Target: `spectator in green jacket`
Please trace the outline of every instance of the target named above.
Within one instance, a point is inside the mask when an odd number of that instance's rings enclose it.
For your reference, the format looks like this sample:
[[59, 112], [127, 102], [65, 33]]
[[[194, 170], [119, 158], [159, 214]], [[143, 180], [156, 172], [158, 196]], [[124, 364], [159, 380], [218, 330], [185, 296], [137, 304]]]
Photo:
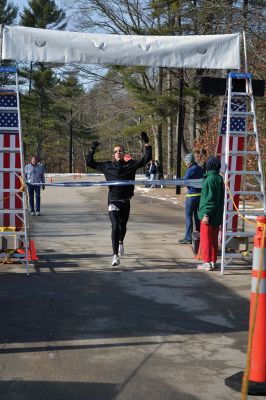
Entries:
[[209, 271], [214, 270], [216, 266], [218, 247], [218, 238], [220, 226], [223, 221], [224, 195], [224, 184], [222, 176], [220, 174], [221, 163], [219, 159], [215, 157], [209, 157], [206, 163], [207, 172], [204, 176], [198, 214], [201, 221], [200, 230], [200, 242], [201, 256], [203, 260], [203, 264], [198, 265], [197, 269]]

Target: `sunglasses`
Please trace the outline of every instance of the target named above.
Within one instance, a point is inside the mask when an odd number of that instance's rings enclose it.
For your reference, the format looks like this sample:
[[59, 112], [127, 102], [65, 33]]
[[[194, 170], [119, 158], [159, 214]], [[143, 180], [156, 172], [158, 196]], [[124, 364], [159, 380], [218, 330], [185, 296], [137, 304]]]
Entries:
[[115, 150], [113, 154], [120, 153], [124, 153], [124, 151], [122, 150]]

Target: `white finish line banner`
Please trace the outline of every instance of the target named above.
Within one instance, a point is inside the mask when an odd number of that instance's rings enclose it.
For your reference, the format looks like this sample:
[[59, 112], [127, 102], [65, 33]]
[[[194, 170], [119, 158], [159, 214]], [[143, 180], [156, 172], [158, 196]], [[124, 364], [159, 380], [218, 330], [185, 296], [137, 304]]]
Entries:
[[202, 35], [180, 36], [152, 36], [130, 35], [102, 34], [72, 32], [16, 26], [10, 26], [4, 25], [2, 31], [2, 60], [9, 60], [60, 63], [76, 63], [147, 66], [160, 67], [226, 69], [240, 69], [240, 34]]
[[44, 183], [35, 183], [31, 185], [40, 186], [65, 187], [79, 187], [100, 186], [116, 186], [139, 185], [149, 185], [162, 186], [160, 185], [167, 186], [191, 186], [201, 188], [202, 186], [203, 179], [171, 179], [167, 180], [163, 179], [159, 180], [150, 180], [144, 179], [146, 180], [135, 180], [113, 181], [99, 181], [91, 182], [93, 181], [75, 182], [68, 182], [48, 183], [42, 184]]

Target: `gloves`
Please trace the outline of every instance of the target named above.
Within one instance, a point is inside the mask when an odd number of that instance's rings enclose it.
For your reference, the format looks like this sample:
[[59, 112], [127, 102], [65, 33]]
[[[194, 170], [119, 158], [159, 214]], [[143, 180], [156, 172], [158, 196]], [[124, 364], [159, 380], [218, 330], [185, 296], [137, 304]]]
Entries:
[[143, 131], [141, 133], [141, 140], [146, 144], [150, 143], [149, 142], [149, 139], [147, 133]]
[[91, 151], [95, 151], [98, 146], [99, 146], [99, 142], [97, 141], [93, 141], [91, 145]]

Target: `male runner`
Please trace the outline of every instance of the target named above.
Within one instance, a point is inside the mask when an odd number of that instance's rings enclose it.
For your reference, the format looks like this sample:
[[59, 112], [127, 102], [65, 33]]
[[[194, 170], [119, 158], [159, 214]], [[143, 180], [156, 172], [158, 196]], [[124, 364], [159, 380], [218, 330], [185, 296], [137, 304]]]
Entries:
[[[131, 159], [127, 161], [124, 160], [125, 152], [123, 147], [118, 145], [113, 150], [113, 155], [114, 161], [96, 162], [93, 157], [96, 149], [100, 143], [96, 141], [92, 142], [91, 148], [87, 157], [87, 166], [88, 166], [104, 174], [107, 182], [108, 181], [135, 180], [136, 171], [147, 164], [152, 159], [152, 148], [149, 144], [149, 139], [146, 133], [142, 131], [141, 136], [145, 146], [145, 155], [139, 160], [135, 160]], [[119, 256], [124, 255], [124, 247], [123, 243], [127, 228], [126, 228], [130, 210], [130, 200], [134, 194], [134, 185], [127, 185], [123, 186], [109, 186], [108, 205], [109, 216], [112, 224], [112, 232], [111, 236], [112, 240], [113, 255], [112, 266], [116, 266], [120, 264]]]

